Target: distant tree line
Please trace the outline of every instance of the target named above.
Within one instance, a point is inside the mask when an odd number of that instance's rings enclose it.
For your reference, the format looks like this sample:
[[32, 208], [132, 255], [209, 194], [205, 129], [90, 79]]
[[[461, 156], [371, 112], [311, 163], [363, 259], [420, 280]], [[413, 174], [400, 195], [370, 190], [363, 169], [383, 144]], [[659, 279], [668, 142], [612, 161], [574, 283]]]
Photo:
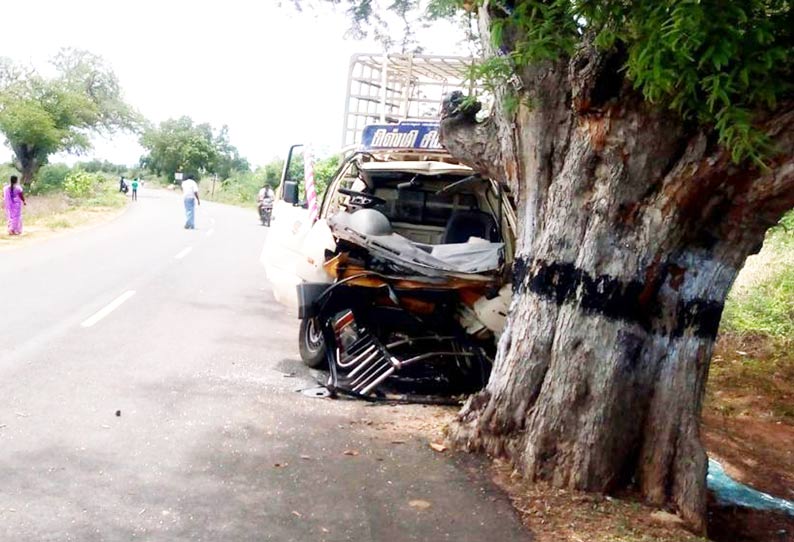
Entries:
[[63, 151], [79, 154], [90, 148], [90, 136], [96, 133], [111, 134], [118, 130], [139, 130], [143, 118], [122, 99], [120, 86], [116, 76], [100, 57], [89, 52], [64, 48], [51, 60], [56, 75], [47, 77], [28, 67], [16, 64], [5, 58], [0, 58], [0, 129], [12, 150], [14, 167], [21, 173], [22, 181], [27, 187], [32, 184], [41, 167], [47, 164], [50, 156]]
[[[48, 164], [53, 155], [64, 152], [80, 155], [90, 150], [92, 134], [112, 135], [118, 131], [137, 133], [144, 152], [137, 169], [97, 159], [78, 163], [76, 168], [86, 172], [140, 177], [142, 172], [173, 181], [177, 172], [198, 179], [214, 176], [227, 191], [238, 193], [238, 199], [253, 197], [262, 185], [278, 186], [284, 162], [279, 157], [253, 171], [248, 161], [231, 142], [227, 125], [216, 128], [207, 123], [196, 123], [189, 117], [172, 118], [155, 125], [148, 122], [123, 99], [117, 76], [100, 57], [87, 51], [64, 48], [53, 57], [54, 76], [46, 76], [29, 67], [0, 57], [0, 131], [13, 151], [12, 168], [19, 172], [26, 187], [36, 192], [61, 188], [70, 168], [62, 164]], [[318, 191], [322, 192], [339, 163], [337, 156], [316, 161], [315, 168]], [[291, 164], [296, 174], [304, 169], [301, 158]]]

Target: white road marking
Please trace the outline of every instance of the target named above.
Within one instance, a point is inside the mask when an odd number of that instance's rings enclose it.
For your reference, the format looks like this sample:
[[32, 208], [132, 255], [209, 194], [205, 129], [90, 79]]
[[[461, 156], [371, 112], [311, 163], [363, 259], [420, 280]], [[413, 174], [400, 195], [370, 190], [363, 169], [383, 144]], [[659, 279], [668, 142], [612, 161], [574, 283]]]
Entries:
[[91, 327], [106, 317], [134, 295], [136, 293], [133, 289], [125, 292], [92, 316], [82, 322], [81, 326], [85, 328]]
[[175, 255], [175, 259], [181, 259], [183, 258], [193, 250], [193, 247], [187, 247], [185, 248]]
[[211, 229], [207, 231], [206, 236], [209, 237], [213, 235], [215, 230], [213, 229], [215, 228], [211, 228]]

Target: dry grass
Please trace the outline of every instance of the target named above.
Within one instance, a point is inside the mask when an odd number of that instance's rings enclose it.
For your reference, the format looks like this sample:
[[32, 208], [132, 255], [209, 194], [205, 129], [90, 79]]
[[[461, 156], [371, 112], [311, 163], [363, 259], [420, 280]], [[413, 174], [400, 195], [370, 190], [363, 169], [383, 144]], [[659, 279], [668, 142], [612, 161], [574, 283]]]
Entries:
[[43, 195], [34, 195], [26, 197], [28, 204], [23, 211], [23, 236], [11, 236], [7, 233], [4, 222], [0, 232], [0, 249], [14, 248], [36, 240], [47, 238], [67, 229], [90, 226], [107, 220], [117, 215], [126, 203], [125, 196], [106, 191], [91, 199], [78, 202], [71, 200], [61, 193], [51, 193]]

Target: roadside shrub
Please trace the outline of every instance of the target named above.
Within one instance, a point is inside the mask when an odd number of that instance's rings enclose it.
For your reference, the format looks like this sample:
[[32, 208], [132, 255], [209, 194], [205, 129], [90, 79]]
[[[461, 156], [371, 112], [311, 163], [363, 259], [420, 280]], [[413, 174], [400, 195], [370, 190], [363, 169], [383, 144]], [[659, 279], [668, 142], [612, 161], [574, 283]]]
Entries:
[[794, 337], [794, 267], [787, 266], [745, 294], [734, 298], [729, 297], [723, 316], [723, 328], [727, 331], [743, 333], [766, 335], [771, 337], [780, 338]]
[[69, 197], [77, 199], [92, 197], [100, 184], [104, 181], [104, 177], [98, 174], [90, 173], [80, 170], [76, 170], [69, 173], [66, 177], [63, 184], [64, 191]]
[[52, 164], [43, 166], [39, 171], [36, 182], [33, 185], [33, 192], [39, 194], [61, 189], [67, 176], [71, 170], [66, 164]]
[[[6, 163], [4, 164], [0, 164], [0, 184], [4, 185], [8, 182], [11, 175], [20, 175], [16, 168], [10, 164]], [[1, 194], [0, 192], [0, 197], [2, 197]]]

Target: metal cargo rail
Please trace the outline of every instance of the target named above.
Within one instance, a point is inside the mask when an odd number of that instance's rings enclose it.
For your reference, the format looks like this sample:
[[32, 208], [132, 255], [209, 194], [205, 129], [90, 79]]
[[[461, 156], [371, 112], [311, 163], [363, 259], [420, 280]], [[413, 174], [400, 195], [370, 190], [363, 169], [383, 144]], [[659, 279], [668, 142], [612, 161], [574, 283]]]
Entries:
[[354, 54], [350, 62], [342, 139], [342, 147], [360, 144], [363, 127], [375, 123], [397, 123], [403, 121], [422, 121], [437, 122], [443, 97], [456, 89], [470, 95], [475, 90], [467, 75], [475, 60], [469, 57], [390, 54]]

